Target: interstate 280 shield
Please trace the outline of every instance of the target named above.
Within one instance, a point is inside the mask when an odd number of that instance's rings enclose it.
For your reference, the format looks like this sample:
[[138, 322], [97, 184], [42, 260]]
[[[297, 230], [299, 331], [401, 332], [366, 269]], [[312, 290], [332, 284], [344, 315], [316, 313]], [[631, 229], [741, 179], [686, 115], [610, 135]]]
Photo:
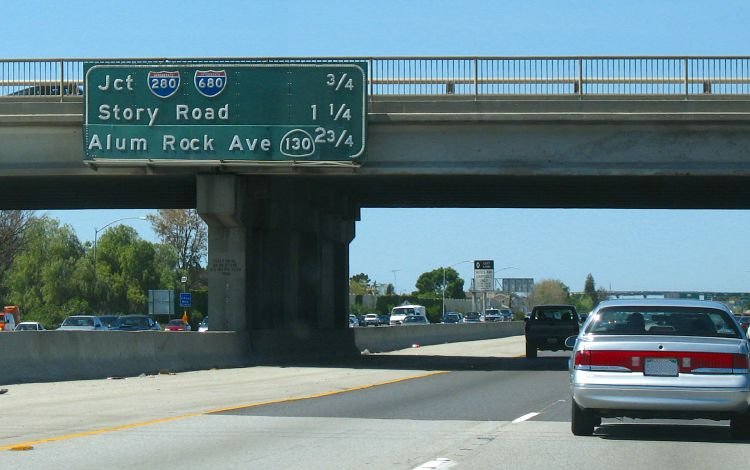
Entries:
[[153, 94], [160, 98], [167, 98], [173, 95], [178, 90], [180, 83], [180, 71], [148, 71], [148, 87]]

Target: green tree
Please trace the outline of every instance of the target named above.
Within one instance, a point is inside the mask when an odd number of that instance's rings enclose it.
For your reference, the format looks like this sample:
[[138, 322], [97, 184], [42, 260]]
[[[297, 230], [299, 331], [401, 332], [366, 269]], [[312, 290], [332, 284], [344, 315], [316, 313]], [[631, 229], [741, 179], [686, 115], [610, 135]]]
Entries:
[[465, 298], [464, 288], [464, 280], [458, 274], [456, 270], [450, 267], [442, 268], [443, 267], [421, 274], [416, 283], [417, 291], [413, 294], [421, 297], [432, 298], [440, 298], [443, 294], [443, 287], [445, 287], [445, 298], [452, 298], [461, 299]]
[[22, 248], [24, 238], [23, 236], [29, 224], [34, 218], [34, 212], [25, 210], [0, 210], [0, 298], [4, 297], [6, 293], [5, 285], [2, 281], [5, 274], [11, 266], [15, 257]]
[[208, 228], [195, 209], [159, 209], [157, 215], [146, 216], [161, 242], [172, 247], [177, 254], [176, 270], [186, 274], [193, 271], [200, 271], [207, 257], [208, 243]]
[[569, 289], [562, 281], [549, 279], [545, 279], [535, 283], [528, 297], [529, 306], [533, 307], [537, 305], [550, 304], [566, 304], [570, 302], [570, 298]]
[[130, 313], [141, 313], [146, 311], [148, 290], [163, 287], [166, 265], [160, 263], [174, 261], [175, 256], [167, 256], [170, 252], [140, 238], [132, 227], [121, 225], [107, 229], [100, 238], [97, 246], [95, 308], [99, 312]]
[[349, 290], [350, 294], [357, 295], [364, 295], [369, 293], [371, 282], [368, 275], [363, 273], [359, 273], [351, 277], [349, 281]]
[[84, 260], [84, 248], [69, 225], [60, 226], [57, 220], [45, 217], [30, 220], [23, 236], [23, 249], [16, 256], [11, 267], [6, 273], [7, 301], [21, 307], [25, 319], [40, 321], [49, 327], [54, 327], [69, 314], [87, 311], [89, 306], [86, 297], [86, 290], [92, 275], [91, 267]]
[[591, 300], [593, 306], [596, 306], [599, 302], [598, 292], [597, 292], [594, 279], [590, 272], [585, 279], [584, 294], [586, 296]]

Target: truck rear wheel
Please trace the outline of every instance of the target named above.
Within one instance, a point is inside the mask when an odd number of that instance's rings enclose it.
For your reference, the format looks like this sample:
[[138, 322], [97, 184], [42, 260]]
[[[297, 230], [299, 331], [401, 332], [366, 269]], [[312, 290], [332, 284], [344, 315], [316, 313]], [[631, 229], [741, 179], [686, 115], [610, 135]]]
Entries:
[[526, 344], [526, 358], [528, 359], [532, 359], [537, 358], [537, 350], [536, 345], [527, 341]]

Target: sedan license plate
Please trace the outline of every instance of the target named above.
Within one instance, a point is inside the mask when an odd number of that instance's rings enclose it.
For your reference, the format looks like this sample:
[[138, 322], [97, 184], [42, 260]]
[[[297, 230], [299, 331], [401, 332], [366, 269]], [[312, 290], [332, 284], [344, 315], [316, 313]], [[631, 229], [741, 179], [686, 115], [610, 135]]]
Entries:
[[657, 376], [678, 376], [679, 370], [677, 358], [646, 358], [644, 365], [644, 375]]

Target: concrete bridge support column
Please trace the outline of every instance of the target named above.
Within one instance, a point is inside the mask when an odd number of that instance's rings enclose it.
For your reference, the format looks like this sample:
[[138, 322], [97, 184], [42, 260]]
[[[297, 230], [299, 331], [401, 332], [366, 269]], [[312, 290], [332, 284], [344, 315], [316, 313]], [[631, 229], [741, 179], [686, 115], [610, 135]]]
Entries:
[[254, 351], [272, 356], [291, 353], [344, 353], [344, 349], [353, 348], [353, 337], [348, 329], [348, 283], [349, 245], [354, 236], [355, 222], [359, 215], [358, 209], [353, 209], [345, 195], [331, 191], [324, 182], [278, 177], [247, 177], [248, 196], [245, 223], [247, 228], [248, 278], [248, 311]]
[[209, 289], [208, 304], [209, 322], [211, 330], [228, 331], [244, 331], [248, 330], [246, 310], [247, 279], [246, 266], [246, 232], [242, 218], [244, 201], [240, 196], [244, 194], [243, 180], [232, 175], [198, 175], [197, 180], [197, 210], [208, 226], [209, 251], [208, 256], [208, 279]]
[[[352, 207], [345, 195], [330, 190], [324, 182], [292, 177], [208, 175], [198, 177], [198, 211], [209, 226], [209, 311], [211, 327], [251, 331], [252, 350], [259, 354], [271, 356], [300, 353], [343, 353], [347, 350], [355, 351], [353, 337], [348, 328], [348, 283], [349, 245], [354, 236], [355, 222], [359, 216], [358, 208]], [[229, 290], [242, 289], [242, 294]]]

